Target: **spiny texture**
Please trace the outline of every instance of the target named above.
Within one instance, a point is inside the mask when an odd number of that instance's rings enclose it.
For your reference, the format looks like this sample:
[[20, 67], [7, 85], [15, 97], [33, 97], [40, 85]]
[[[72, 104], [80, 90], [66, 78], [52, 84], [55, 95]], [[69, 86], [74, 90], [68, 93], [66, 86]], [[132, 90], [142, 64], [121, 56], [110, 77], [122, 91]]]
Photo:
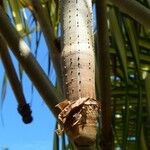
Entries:
[[88, 97], [95, 98], [95, 63], [94, 56], [93, 41], [92, 20], [92, 5], [91, 0], [61, 0], [62, 7], [61, 9], [62, 37], [62, 67], [63, 73], [64, 87], [64, 91], [67, 99], [72, 100], [76, 100], [80, 98], [81, 97]]
[[77, 100], [70, 100], [72, 101], [66, 100], [62, 102], [55, 106], [58, 107], [61, 111], [62, 112], [58, 115], [58, 119], [64, 124], [64, 129], [69, 133], [71, 137], [74, 141], [77, 146], [93, 145], [94, 141], [95, 143], [96, 135], [96, 131], [97, 119], [98, 111], [100, 110], [100, 106], [98, 102], [94, 99], [90, 98], [83, 97], [85, 98], [80, 98]]
[[61, 0], [61, 14], [62, 44], [61, 65], [62, 63], [62, 73], [64, 89], [64, 93], [67, 100], [63, 101], [56, 106], [59, 107], [61, 111], [59, 115], [58, 114], [58, 119], [64, 124], [64, 128], [70, 135], [74, 142], [77, 147], [83, 147], [88, 145], [92, 145], [95, 141], [96, 137], [96, 132], [97, 118], [99, 106], [98, 102], [94, 99], [96, 98], [95, 93], [95, 60], [93, 44], [93, 40], [92, 5], [92, 0]]

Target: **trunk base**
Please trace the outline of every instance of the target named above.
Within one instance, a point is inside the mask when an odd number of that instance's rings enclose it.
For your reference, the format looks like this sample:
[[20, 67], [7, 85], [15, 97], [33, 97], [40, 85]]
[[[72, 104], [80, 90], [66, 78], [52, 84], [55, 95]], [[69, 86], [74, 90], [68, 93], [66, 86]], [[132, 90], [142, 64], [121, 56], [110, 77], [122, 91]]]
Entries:
[[78, 147], [88, 147], [92, 145], [94, 145], [95, 141], [96, 141], [97, 123], [97, 118], [98, 112], [94, 105], [83, 105], [81, 113], [82, 117], [78, 123], [74, 126], [69, 129], [69, 133], [74, 142], [74, 144]]
[[73, 140], [75, 145], [78, 146], [84, 146], [93, 145], [95, 143], [96, 137], [96, 126], [90, 126], [86, 124], [85, 123], [84, 127], [80, 125], [75, 127], [71, 130], [71, 134], [72, 134], [71, 136]]
[[64, 129], [69, 135], [73, 141], [77, 148], [78, 147], [89, 147], [95, 143], [96, 139], [97, 124], [97, 120], [98, 112], [100, 108], [99, 102], [91, 98], [81, 98], [75, 101], [66, 101], [66, 100], [58, 104], [57, 107], [58, 107], [62, 110], [60, 114], [58, 116], [59, 120], [61, 120], [64, 125]]

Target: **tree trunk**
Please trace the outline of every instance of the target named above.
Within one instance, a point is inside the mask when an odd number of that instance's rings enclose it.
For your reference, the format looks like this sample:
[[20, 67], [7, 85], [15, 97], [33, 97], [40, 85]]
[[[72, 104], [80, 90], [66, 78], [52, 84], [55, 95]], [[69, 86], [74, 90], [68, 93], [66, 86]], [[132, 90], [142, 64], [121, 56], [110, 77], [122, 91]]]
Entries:
[[62, 45], [62, 52], [61, 57], [62, 67], [62, 71], [64, 90], [65, 96], [67, 100], [66, 100], [61, 103], [57, 106], [62, 110], [58, 117], [62, 121], [64, 125], [64, 129], [67, 131], [77, 147], [77, 149], [90, 149], [90, 147], [94, 145], [96, 138], [96, 127], [98, 111], [99, 106], [96, 100], [95, 91], [95, 61], [94, 50], [93, 46], [94, 44], [93, 35], [92, 4], [92, 0], [61, 0], [61, 19], [62, 41], [61, 39]]

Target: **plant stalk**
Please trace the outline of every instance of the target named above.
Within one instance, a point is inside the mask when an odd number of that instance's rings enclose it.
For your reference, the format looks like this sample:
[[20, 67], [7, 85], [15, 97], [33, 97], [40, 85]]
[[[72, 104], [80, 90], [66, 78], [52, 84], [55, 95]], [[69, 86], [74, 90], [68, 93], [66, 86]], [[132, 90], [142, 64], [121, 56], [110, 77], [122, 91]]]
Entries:
[[102, 145], [101, 145], [103, 150], [112, 150], [113, 148], [113, 135], [111, 123], [111, 91], [110, 86], [111, 88], [110, 75], [110, 65], [109, 48], [109, 44], [108, 31], [107, 24], [106, 5], [106, 0], [97, 0], [96, 3], [96, 8], [97, 26], [97, 47], [98, 45], [97, 52], [97, 58], [99, 62], [99, 66], [98, 71], [100, 75], [100, 83], [101, 97], [98, 99], [101, 99], [101, 103], [102, 121], [102, 132], [101, 141]]
[[17, 101], [19, 105], [23, 105], [27, 103], [26, 102], [23, 92], [21, 84], [18, 78], [17, 74], [15, 70], [15, 68], [12, 62], [11, 57], [9, 53], [6, 45], [7, 45], [3, 37], [0, 34], [0, 52], [2, 61], [7, 75], [10, 82], [11, 86], [13, 90]]

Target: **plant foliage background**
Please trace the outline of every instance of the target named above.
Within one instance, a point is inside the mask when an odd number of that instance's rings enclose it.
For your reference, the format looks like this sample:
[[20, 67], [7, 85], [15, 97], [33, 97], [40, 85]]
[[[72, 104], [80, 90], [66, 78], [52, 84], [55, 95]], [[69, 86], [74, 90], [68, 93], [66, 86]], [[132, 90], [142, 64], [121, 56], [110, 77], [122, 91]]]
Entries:
[[[135, 15], [136, 9], [130, 12], [130, 8], [129, 5], [123, 7], [129, 7], [128, 9], [124, 9], [118, 0], [113, 0], [111, 1], [107, 1], [107, 18], [109, 42], [109, 53], [110, 57], [108, 61], [110, 64], [111, 94], [111, 107], [107, 109], [111, 112], [111, 123], [114, 139], [114, 148], [120, 147], [122, 149], [139, 149], [146, 150], [150, 149], [150, 91], [149, 93], [150, 85], [150, 15], [144, 16], [142, 13], [143, 21], [140, 17], [140, 11]], [[60, 52], [60, 30], [59, 3], [57, 0], [37, 0], [39, 1], [21, 0], [17, 1], [11, 0], [2, 0], [3, 8], [7, 14], [8, 19], [13, 25], [18, 33], [18, 37], [25, 40], [36, 59], [38, 51], [45, 51], [45, 49], [38, 49], [42, 32], [43, 32], [48, 49], [47, 58], [48, 56], [47, 74], [49, 75], [54, 66], [57, 74], [55, 87], [52, 83], [44, 87], [50, 87], [48, 92], [52, 93], [51, 95], [46, 97], [42, 92], [40, 93], [43, 97], [49, 108], [56, 114], [57, 114], [52, 107], [51, 103], [56, 104], [63, 98], [59, 83], [61, 79], [60, 70], [58, 63], [58, 56]], [[133, 1], [144, 7], [135, 7], [139, 10], [142, 9], [146, 14], [150, 13], [150, 0], [141, 0]], [[1, 95], [2, 99], [1, 103], [3, 103], [6, 92], [7, 78], [6, 74], [3, 74], [3, 81]], [[99, 98], [101, 94], [99, 84], [100, 76], [97, 68], [96, 76], [96, 81], [97, 95]], [[68, 149], [72, 146], [71, 143], [67, 144], [65, 135], [61, 136], [62, 142], [62, 149]], [[19, 68], [19, 79], [22, 87], [23, 83], [22, 78], [24, 71], [20, 65]], [[54, 140], [54, 149], [58, 149], [58, 144], [60, 139], [55, 133]], [[97, 25], [94, 29], [95, 39], [95, 45], [96, 51], [98, 51], [97, 44]], [[101, 126], [99, 126], [97, 139], [98, 149], [101, 138], [100, 134]], [[93, 1], [93, 11], [96, 11], [95, 1]], [[36, 81], [33, 81], [33, 86], [39, 87], [40, 83], [35, 85]], [[96, 65], [96, 68], [100, 67], [99, 60]], [[48, 80], [43, 77], [44, 83]], [[4, 29], [0, 27], [0, 33]], [[125, 0], [125, 4], [130, 2]], [[30, 70], [28, 70], [26, 74], [29, 74]], [[50, 98], [54, 98], [50, 101], [48, 99]], [[13, 45], [9, 49], [13, 49]], [[8, 66], [4, 66], [6, 70]], [[94, 19], [96, 15], [94, 12]], [[43, 87], [37, 89], [41, 90]], [[0, 15], [4, 15], [1, 12]], [[35, 80], [32, 77], [31, 80]], [[1, 54], [2, 51], [0, 46]], [[13, 43], [14, 41], [9, 41]], [[133, 9], [134, 5], [132, 5]], [[22, 63], [21, 58], [20, 61]]]

